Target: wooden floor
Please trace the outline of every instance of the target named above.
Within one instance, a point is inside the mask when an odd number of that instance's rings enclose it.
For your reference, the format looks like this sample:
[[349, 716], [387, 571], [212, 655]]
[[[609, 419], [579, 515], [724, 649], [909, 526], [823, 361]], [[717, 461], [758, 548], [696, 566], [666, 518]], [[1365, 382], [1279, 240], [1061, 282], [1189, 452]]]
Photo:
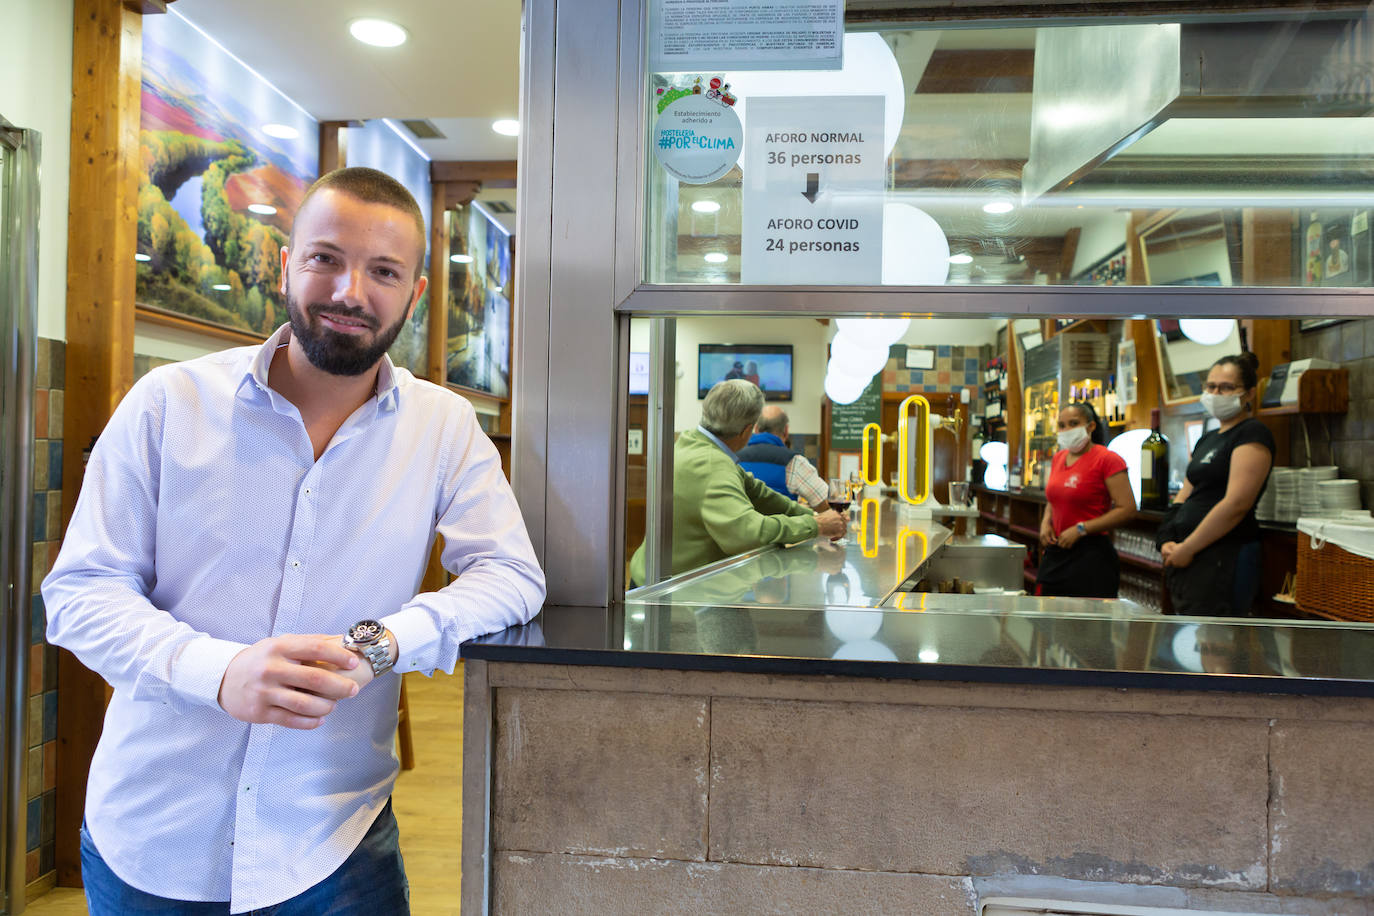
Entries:
[[[459, 910], [461, 796], [462, 672], [461, 664], [452, 677], [438, 672], [432, 679], [414, 673], [405, 677], [416, 757], [416, 769], [401, 772], [392, 798], [400, 829], [402, 850], [410, 885], [412, 916], [454, 916]], [[80, 889], [58, 888], [29, 903], [25, 912], [51, 916], [87, 915], [87, 909]]]

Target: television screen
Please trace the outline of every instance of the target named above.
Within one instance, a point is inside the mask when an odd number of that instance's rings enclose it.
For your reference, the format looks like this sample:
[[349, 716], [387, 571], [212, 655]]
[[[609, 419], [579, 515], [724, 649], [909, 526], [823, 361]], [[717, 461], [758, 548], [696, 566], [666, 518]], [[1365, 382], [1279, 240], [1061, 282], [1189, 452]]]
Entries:
[[633, 395], [647, 395], [649, 390], [650, 367], [649, 362], [651, 355], [647, 352], [630, 352], [629, 357], [629, 383], [628, 394]]
[[744, 378], [757, 384], [763, 392], [766, 400], [792, 400], [792, 346], [760, 344], [700, 344], [699, 348], [698, 367], [698, 397], [703, 400], [711, 387], [719, 381], [732, 378]]

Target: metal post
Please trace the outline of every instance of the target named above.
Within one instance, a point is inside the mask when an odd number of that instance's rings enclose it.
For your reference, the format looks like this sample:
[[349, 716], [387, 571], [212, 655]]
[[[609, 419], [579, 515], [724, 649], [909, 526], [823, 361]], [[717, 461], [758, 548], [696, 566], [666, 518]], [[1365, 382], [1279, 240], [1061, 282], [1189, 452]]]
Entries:
[[658, 583], [671, 574], [672, 533], [673, 456], [676, 376], [676, 319], [650, 319], [650, 363], [651, 367], [648, 402], [646, 457], [646, 510], [645, 585]]
[[5, 526], [0, 562], [4, 567], [4, 654], [0, 682], [8, 692], [6, 699], [7, 717], [4, 741], [4, 785], [3, 804], [6, 912], [14, 916], [24, 911], [26, 879], [26, 832], [28, 651], [30, 639], [32, 461], [33, 457], [33, 395], [35, 380], [38, 265], [38, 168], [40, 141], [36, 132], [12, 130], [0, 121], [0, 143], [5, 144], [4, 183], [0, 237], [0, 290], [4, 337], [0, 368], [4, 391], [0, 412], [5, 424], [0, 438], [12, 444], [3, 454], [7, 466], [0, 470], [0, 516]]

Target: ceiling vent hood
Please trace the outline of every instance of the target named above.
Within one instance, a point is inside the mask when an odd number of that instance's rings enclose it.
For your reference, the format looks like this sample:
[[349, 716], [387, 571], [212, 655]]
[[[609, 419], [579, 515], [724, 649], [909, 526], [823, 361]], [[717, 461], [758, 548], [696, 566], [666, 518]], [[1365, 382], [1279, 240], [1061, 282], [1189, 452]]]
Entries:
[[1374, 105], [1367, 76], [1370, 68], [1369, 25], [1362, 17], [1246, 23], [1137, 24], [1040, 29], [1036, 42], [1029, 157], [1021, 174], [1025, 202], [1070, 185], [1166, 121], [1181, 118], [1301, 118], [1366, 116]]

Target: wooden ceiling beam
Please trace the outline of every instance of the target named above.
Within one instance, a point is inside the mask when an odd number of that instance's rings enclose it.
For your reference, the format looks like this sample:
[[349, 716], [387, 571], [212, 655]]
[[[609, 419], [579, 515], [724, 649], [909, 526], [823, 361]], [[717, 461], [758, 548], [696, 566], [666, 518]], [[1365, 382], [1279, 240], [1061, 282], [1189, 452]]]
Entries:
[[499, 181], [515, 182], [517, 175], [517, 162], [513, 161], [433, 161], [430, 167], [430, 177], [432, 183], [455, 182], [478, 182], [489, 185]]
[[128, 11], [145, 15], [156, 14], [163, 14], [167, 12], [167, 6], [176, 0], [123, 0], [123, 6]]
[[1028, 93], [1032, 91], [1034, 68], [1034, 49], [958, 49], [960, 50], [934, 50], [915, 90], [915, 94], [986, 93]]

